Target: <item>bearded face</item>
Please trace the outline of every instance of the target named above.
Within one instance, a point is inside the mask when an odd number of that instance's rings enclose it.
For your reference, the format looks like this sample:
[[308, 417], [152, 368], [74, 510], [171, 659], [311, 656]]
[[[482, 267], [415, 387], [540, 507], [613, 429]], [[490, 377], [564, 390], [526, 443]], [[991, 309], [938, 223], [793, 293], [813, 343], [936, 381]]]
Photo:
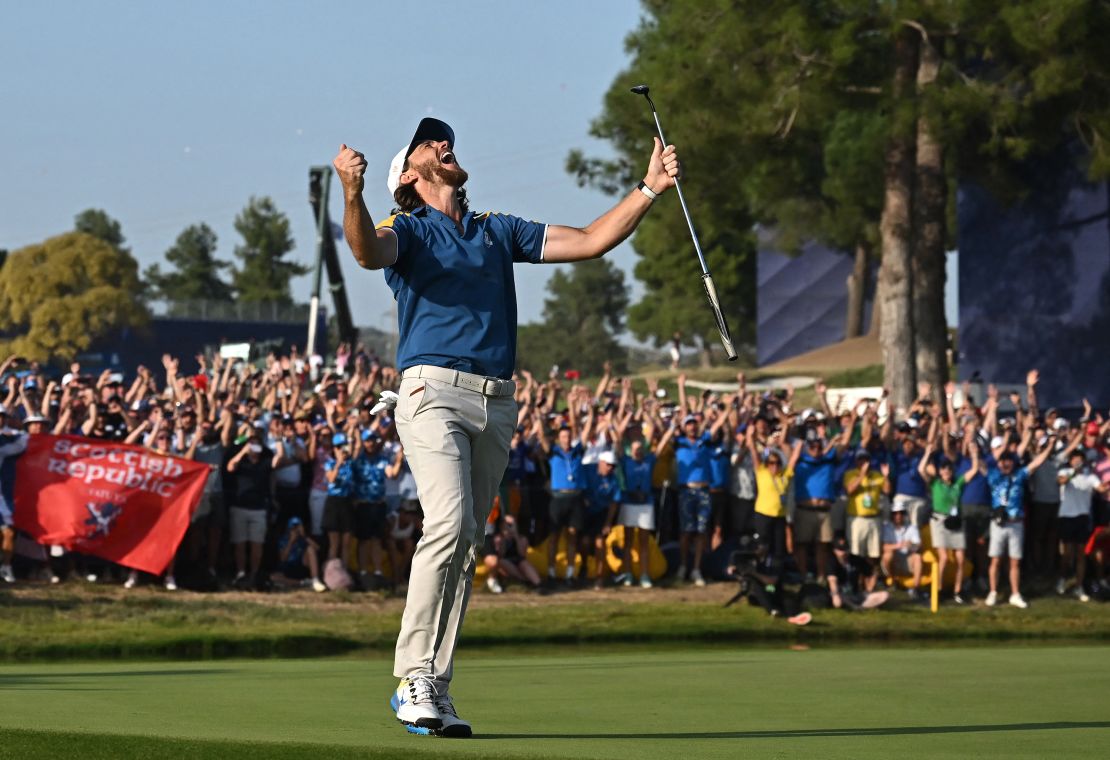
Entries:
[[454, 188], [462, 187], [468, 179], [468, 173], [455, 163], [445, 163], [436, 158], [431, 158], [423, 162], [413, 165], [413, 169], [422, 180], [431, 184], [443, 184]]

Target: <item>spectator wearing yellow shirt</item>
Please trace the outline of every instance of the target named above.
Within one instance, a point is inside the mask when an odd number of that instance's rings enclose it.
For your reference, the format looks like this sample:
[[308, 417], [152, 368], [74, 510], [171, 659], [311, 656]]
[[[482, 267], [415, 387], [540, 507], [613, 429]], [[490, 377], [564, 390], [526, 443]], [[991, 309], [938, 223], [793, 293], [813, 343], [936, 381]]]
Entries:
[[[848, 498], [847, 507], [847, 526], [849, 550], [851, 554], [872, 562], [881, 557], [881, 494], [890, 492], [889, 465], [883, 462], [878, 473], [872, 469], [870, 455], [865, 449], [856, 453], [855, 466], [844, 474], [843, 481]], [[867, 592], [873, 591], [877, 576], [873, 571], [865, 581]]]
[[752, 461], [755, 465], [756, 493], [754, 512], [754, 528], [760, 542], [766, 549], [769, 563], [774, 567], [780, 567], [786, 554], [786, 507], [790, 486], [801, 451], [801, 440], [795, 440], [789, 462], [783, 467], [782, 454], [776, 449], [771, 449], [763, 462], [757, 449], [754, 436], [754, 426], [749, 425], [747, 429], [746, 442]]

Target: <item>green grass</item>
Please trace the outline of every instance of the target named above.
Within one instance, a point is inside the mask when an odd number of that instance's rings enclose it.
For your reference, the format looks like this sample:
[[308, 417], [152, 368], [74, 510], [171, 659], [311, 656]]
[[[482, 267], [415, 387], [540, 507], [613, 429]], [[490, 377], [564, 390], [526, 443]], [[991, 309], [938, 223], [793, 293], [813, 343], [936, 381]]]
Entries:
[[[0, 642], [0, 654], [10, 661], [31, 658], [190, 658], [310, 656], [366, 649], [387, 651], [393, 647], [402, 602], [371, 595], [172, 595], [149, 589], [124, 594], [119, 588], [70, 586], [62, 589], [25, 588], [0, 598], [0, 612], [9, 624]], [[733, 587], [721, 584], [700, 592], [661, 589], [651, 592], [578, 593], [539, 598], [517, 594], [497, 599], [477, 593], [468, 618], [465, 646], [472, 647], [518, 644], [601, 642], [731, 641], [876, 639], [880, 640], [1047, 636], [1078, 638], [1110, 636], [1110, 608], [1102, 605], [1081, 606], [1069, 600], [1043, 600], [1028, 611], [947, 608], [937, 617], [916, 606], [902, 605], [870, 616], [822, 611], [814, 625], [804, 630], [783, 627], [760, 611], [743, 606], [722, 608]]]
[[[897, 595], [890, 608], [863, 615], [830, 610], [816, 612], [814, 623], [803, 629], [782, 625], [759, 609], [744, 604], [723, 608], [735, 586], [721, 583], [704, 589], [682, 588], [563, 593], [544, 598], [514, 592], [495, 598], [483, 592], [474, 593], [462, 645], [468, 649], [557, 644], [803, 642], [983, 641], [1025, 639], [1110, 640], [1110, 605], [1051, 596], [1034, 598], [1030, 609], [944, 606], [936, 616]], [[0, 661], [76, 659], [222, 659], [234, 657], [308, 657], [366, 651], [390, 652], [395, 642], [403, 601], [370, 594], [171, 594], [147, 587], [126, 592], [118, 587], [71, 585], [60, 587], [20, 586], [0, 594], [0, 618], [5, 621], [0, 643]]]
[[996, 647], [991, 648], [748, 650], [733, 648], [647, 650], [612, 654], [597, 646], [572, 655], [460, 657], [453, 693], [462, 713], [476, 724], [476, 739], [459, 741], [409, 736], [395, 723], [385, 704], [394, 680], [387, 659], [231, 661], [212, 663], [18, 665], [0, 667], [0, 757], [167, 758], [310, 758], [540, 757], [555, 758], [749, 758], [1030, 757], [1104, 757], [1110, 729], [1104, 698], [1110, 671], [1105, 647]]

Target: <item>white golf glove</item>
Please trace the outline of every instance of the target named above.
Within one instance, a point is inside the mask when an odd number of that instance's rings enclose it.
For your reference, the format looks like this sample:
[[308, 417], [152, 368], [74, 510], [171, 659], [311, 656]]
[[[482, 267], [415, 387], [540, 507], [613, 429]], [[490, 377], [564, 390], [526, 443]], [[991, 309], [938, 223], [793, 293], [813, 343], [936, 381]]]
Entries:
[[370, 411], [370, 415], [376, 415], [381, 412], [387, 410], [392, 411], [397, 405], [399, 397], [394, 391], [385, 390], [380, 395], [378, 401]]

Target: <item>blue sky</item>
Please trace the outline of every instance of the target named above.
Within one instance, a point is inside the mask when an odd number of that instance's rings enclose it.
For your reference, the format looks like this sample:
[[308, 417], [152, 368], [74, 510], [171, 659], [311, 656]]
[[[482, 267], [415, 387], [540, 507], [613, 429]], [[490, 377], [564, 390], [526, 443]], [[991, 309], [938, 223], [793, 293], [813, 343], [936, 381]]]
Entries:
[[[232, 222], [251, 196], [269, 195], [290, 218], [299, 261], [313, 262], [315, 234], [307, 196], [309, 165], [330, 163], [341, 141], [364, 151], [369, 161], [366, 200], [377, 219], [391, 208], [385, 180], [389, 159], [408, 140], [420, 117], [433, 114], [455, 126], [460, 164], [470, 172], [469, 192], [475, 208], [503, 211], [547, 222], [584, 225], [603, 212], [613, 200], [595, 191], [578, 188], [562, 166], [570, 148], [607, 155], [609, 147], [587, 137], [589, 122], [600, 112], [602, 95], [627, 62], [623, 41], [641, 17], [637, 0], [534, 2], [426, 2], [409, 4], [374, 2], [83, 2], [7, 3], [0, 47], [0, 103], [4, 104], [0, 127], [0, 246], [13, 250], [71, 229], [74, 215], [88, 207], [102, 208], [120, 221], [131, 248], [143, 266], [159, 261], [182, 228], [206, 221], [219, 236], [218, 256], [231, 261], [238, 238]], [[357, 323], [384, 328], [393, 299], [380, 273], [360, 271], [347, 254], [342, 262]], [[516, 267], [522, 321], [538, 320], [551, 267]], [[627, 244], [610, 256], [630, 275], [634, 256]], [[307, 301], [311, 277], [296, 280], [294, 296]], [[332, 181], [332, 218], [342, 216], [337, 181]]]
[[[369, 161], [366, 199], [379, 220], [391, 206], [384, 180], [390, 158], [409, 138], [420, 117], [433, 114], [455, 126], [459, 161], [470, 173], [469, 192], [475, 209], [505, 211], [541, 221], [584, 226], [614, 201], [591, 189], [578, 188], [563, 168], [568, 150], [578, 147], [598, 156], [610, 153], [609, 145], [589, 139], [587, 130], [612, 79], [629, 63], [622, 43], [641, 18], [638, 0], [562, 0], [556, 3], [480, 0], [465, 3], [301, 2], [248, 0], [149, 2], [46, 0], [6, 4], [0, 49], [0, 100], [5, 110], [0, 122], [0, 247], [15, 249], [71, 229], [74, 215], [88, 207], [102, 208], [120, 221], [131, 248], [143, 266], [157, 262], [185, 226], [204, 221], [218, 233], [220, 258], [231, 260], [238, 238], [232, 222], [251, 196], [270, 196], [291, 220], [298, 261], [313, 263], [315, 231], [307, 197], [308, 167], [329, 163], [342, 141], [365, 152]], [[361, 271], [343, 247], [343, 264], [356, 323], [389, 329], [393, 299], [380, 273]], [[550, 266], [517, 266], [521, 321], [539, 320]], [[635, 257], [626, 243], [609, 255], [623, 269], [635, 299], [640, 292], [630, 273]], [[294, 296], [307, 301], [311, 277], [295, 280]], [[331, 212], [336, 220], [342, 215], [337, 182], [333, 182]], [[681, 135], [671, 135], [681, 152]]]

